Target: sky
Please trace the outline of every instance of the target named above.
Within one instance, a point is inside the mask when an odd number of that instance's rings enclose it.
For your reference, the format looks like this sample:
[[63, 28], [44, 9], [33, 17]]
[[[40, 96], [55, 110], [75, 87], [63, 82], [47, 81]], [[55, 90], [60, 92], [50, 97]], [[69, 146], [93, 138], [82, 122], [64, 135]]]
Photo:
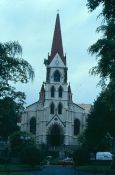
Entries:
[[27, 84], [21, 84], [19, 82], [16, 86], [17, 90], [24, 91], [26, 95], [26, 105], [29, 105], [37, 101], [39, 97], [39, 92], [43, 81], [45, 81], [46, 71], [45, 66], [43, 63], [44, 59], [47, 59], [48, 51], [50, 54], [52, 42], [57, 10], [59, 10], [62, 36], [64, 52], [65, 52], [67, 57], [68, 75], [68, 82], [70, 82], [73, 95], [73, 102], [78, 103], [92, 104], [100, 92], [101, 88], [97, 85], [99, 81], [99, 77], [96, 77], [89, 75], [89, 71], [93, 66], [97, 65], [97, 62], [95, 56], [91, 56], [88, 52], [89, 46], [96, 42], [100, 36], [96, 32], [96, 28], [100, 25], [100, 21], [96, 19], [100, 12], [100, 8], [91, 13], [86, 6], [87, 0], [73, 0], [69, 1], [65, 0], [0, 0], [0, 42], [14, 41], [18, 41], [21, 45], [23, 49], [23, 58], [29, 62], [32, 66], [35, 72], [35, 77], [34, 81]]

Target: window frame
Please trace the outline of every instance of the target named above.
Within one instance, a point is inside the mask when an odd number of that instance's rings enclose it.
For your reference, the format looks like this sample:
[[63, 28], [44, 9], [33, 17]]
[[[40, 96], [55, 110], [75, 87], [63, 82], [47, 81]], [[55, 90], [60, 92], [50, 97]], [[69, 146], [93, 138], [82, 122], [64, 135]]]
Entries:
[[50, 114], [54, 114], [55, 110], [55, 104], [52, 102], [50, 105]]
[[[62, 98], [63, 96], [63, 89], [61, 85], [58, 89], [58, 97]], [[60, 94], [61, 92], [61, 96]]]
[[55, 70], [53, 77], [54, 82], [60, 82], [61, 76], [61, 75], [59, 70]]
[[55, 88], [56, 87], [52, 86], [50, 92], [51, 92], [51, 96], [52, 98], [55, 97]]
[[62, 113], [63, 106], [61, 102], [58, 104], [58, 114], [61, 115]]
[[[36, 119], [35, 117], [31, 117], [29, 124], [30, 126], [30, 133], [34, 134], [35, 136], [36, 132]], [[33, 119], [34, 121], [35, 122], [32, 121]], [[33, 128], [34, 126], [35, 128]], [[32, 124], [32, 122], [33, 122], [33, 123]]]
[[80, 121], [77, 117], [75, 120], [74, 118], [74, 136], [75, 136], [79, 135], [80, 131]]

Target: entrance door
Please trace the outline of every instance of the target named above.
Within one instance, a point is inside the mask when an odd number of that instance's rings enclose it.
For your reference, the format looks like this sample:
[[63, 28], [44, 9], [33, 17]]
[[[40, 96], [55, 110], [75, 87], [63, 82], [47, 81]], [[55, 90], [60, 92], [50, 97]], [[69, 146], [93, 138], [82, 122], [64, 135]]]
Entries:
[[63, 144], [63, 139], [64, 137], [61, 131], [61, 128], [57, 125], [53, 125], [51, 129], [48, 138], [49, 136], [49, 144], [53, 146], [59, 146]]

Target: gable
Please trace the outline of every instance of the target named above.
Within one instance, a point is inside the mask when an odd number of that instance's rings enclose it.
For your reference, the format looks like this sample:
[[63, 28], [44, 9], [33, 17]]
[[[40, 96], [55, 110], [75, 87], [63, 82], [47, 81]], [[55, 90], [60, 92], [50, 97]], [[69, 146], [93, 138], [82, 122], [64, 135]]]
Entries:
[[83, 108], [80, 106], [74, 103], [72, 105], [75, 112], [85, 112], [84, 108]]
[[65, 67], [65, 66], [61, 58], [58, 53], [54, 56], [54, 57], [50, 64], [49, 63], [49, 67], [63, 67], [61, 68]]
[[38, 101], [26, 107], [26, 111], [29, 111], [27, 112], [31, 111], [35, 111], [39, 108], [40, 104]]

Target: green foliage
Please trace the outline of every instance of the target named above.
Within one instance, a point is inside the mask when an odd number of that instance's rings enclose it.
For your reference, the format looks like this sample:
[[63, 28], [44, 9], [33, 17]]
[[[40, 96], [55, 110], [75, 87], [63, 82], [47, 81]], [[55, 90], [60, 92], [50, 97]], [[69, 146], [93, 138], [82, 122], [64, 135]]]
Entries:
[[[8, 173], [10, 172], [7, 173], [7, 174], [14, 175], [33, 175], [33, 173], [29, 172], [15, 172], [17, 173], [13, 172]], [[5, 173], [1, 173], [1, 175], [6, 175], [6, 172]]]
[[1, 60], [0, 69], [0, 74], [2, 78], [6, 80], [6, 79], [12, 81], [17, 82], [21, 81], [22, 83], [24, 82], [28, 82], [29, 79], [33, 79], [34, 73], [32, 68], [30, 64], [22, 58], [22, 49], [19, 43], [17, 42], [9, 42], [5, 43], [0, 43], [0, 62]]
[[111, 137], [110, 133], [107, 132], [104, 136], [101, 141], [102, 149], [104, 147], [105, 150], [111, 151], [112, 149], [112, 142], [113, 138]]
[[9, 82], [9, 81], [12, 82], [17, 83], [15, 82], [27, 83], [31, 78], [32, 80], [34, 76], [34, 72], [30, 64], [22, 58], [22, 49], [18, 42], [8, 42], [6, 43], [0, 43], [0, 98], [5, 98], [3, 97], [8, 96], [16, 98], [18, 91], [16, 94], [15, 88], [10, 85]]
[[84, 148], [87, 150], [89, 149], [89, 147], [87, 141], [86, 134], [86, 130], [85, 130], [81, 133], [80, 134], [78, 137], [78, 141], [80, 145], [81, 149]]
[[17, 128], [16, 123], [19, 117], [20, 113], [23, 109], [24, 99], [25, 101], [25, 95], [23, 92], [17, 91], [16, 90], [11, 84], [11, 82], [14, 83], [20, 82], [22, 83], [26, 83], [30, 80], [33, 80], [34, 76], [34, 72], [30, 64], [22, 58], [22, 49], [19, 43], [17, 42], [7, 42], [5, 43], [0, 43], [0, 136], [3, 137], [8, 137], [12, 132], [17, 130]]
[[94, 44], [89, 48], [89, 52], [92, 54], [96, 54], [96, 55], [98, 59], [98, 65], [92, 69], [91, 73], [95, 75], [95, 74], [99, 74], [101, 78], [106, 78], [104, 79], [108, 78], [113, 79], [115, 76], [115, 63], [114, 65], [115, 59], [114, 57], [115, 53], [115, 40], [111, 39], [109, 39], [105, 37], [106, 38], [100, 39]]
[[18, 157], [19, 156], [22, 149], [28, 145], [35, 145], [35, 141], [32, 135], [25, 132], [18, 131], [18, 132], [13, 133], [10, 137], [10, 146], [11, 152], [13, 156], [17, 156]]
[[[93, 150], [93, 151], [100, 150], [104, 151], [106, 150], [110, 150], [111, 148], [111, 136], [115, 138], [115, 128], [114, 130], [115, 122], [115, 118], [114, 120], [115, 112], [115, 0], [87, 0], [87, 5], [90, 11], [91, 11], [95, 10], [98, 6], [102, 5], [102, 8], [101, 15], [104, 19], [101, 26], [97, 28], [97, 32], [102, 32], [104, 36], [100, 39], [94, 44], [89, 48], [89, 52], [96, 55], [98, 62], [97, 66], [93, 67], [91, 71], [91, 74], [96, 75], [100, 75], [100, 84], [102, 87], [102, 92], [94, 103], [94, 107], [89, 115], [89, 117], [87, 121], [87, 128], [85, 134], [86, 140], [85, 144], [89, 146], [89, 148]], [[106, 84], [104, 83], [107, 82]]]
[[115, 156], [113, 156], [112, 164], [111, 165], [111, 169], [115, 170]]
[[27, 145], [27, 146], [23, 148], [20, 155], [20, 159], [22, 163], [27, 164], [32, 166], [39, 165], [42, 160], [42, 155], [39, 149], [34, 145]]
[[100, 30], [103, 34], [103, 38], [100, 39], [88, 49], [91, 54], [95, 54], [98, 60], [98, 64], [96, 67], [92, 68], [91, 73], [100, 75], [102, 82], [108, 78], [111, 80], [109, 81], [115, 81], [115, 48], [114, 50], [115, 46], [115, 1], [113, 0], [86, 0], [88, 1], [87, 5], [90, 10], [92, 11], [97, 8], [101, 3], [102, 5], [102, 11], [101, 15], [102, 15], [104, 19], [103, 24], [99, 27], [97, 28], [97, 32], [100, 32]]
[[94, 103], [94, 106], [91, 111], [87, 120], [87, 127], [85, 133], [86, 141], [88, 145], [90, 150], [95, 151], [106, 151], [111, 150], [112, 145], [112, 138], [111, 136], [115, 137], [115, 128], [112, 126], [115, 124], [114, 115], [114, 110], [111, 110], [110, 106], [108, 107], [109, 98], [108, 97], [108, 91], [104, 91], [103, 93], [102, 91], [100, 95]]
[[21, 106], [14, 101], [13, 100], [12, 98], [6, 97], [4, 99], [0, 99], [0, 136], [4, 137], [5, 138], [6, 138], [15, 131], [19, 130], [18, 125], [17, 127], [17, 123], [20, 117], [19, 113], [20, 107]]
[[87, 164], [90, 162], [90, 155], [88, 151], [89, 150], [81, 149], [79, 150], [78, 150], [73, 153], [73, 157], [75, 164], [75, 165], [79, 166]]
[[111, 171], [110, 166], [110, 161], [108, 165], [107, 166], [107, 162], [104, 162], [102, 166], [101, 164], [95, 165], [91, 165], [93, 164], [84, 166], [77, 168], [80, 170], [85, 171], [89, 174], [101, 174], [106, 175], [104, 174], [110, 175], [114, 175], [114, 171]]
[[102, 4], [103, 0], [86, 0], [88, 1], [87, 5], [90, 10], [92, 11], [98, 7], [101, 2]]
[[103, 9], [102, 10], [102, 14], [106, 19], [110, 19], [115, 18], [115, 1], [113, 0], [87, 0], [88, 3], [87, 4], [88, 7], [90, 11], [91, 11], [95, 10], [98, 6], [102, 4]]

